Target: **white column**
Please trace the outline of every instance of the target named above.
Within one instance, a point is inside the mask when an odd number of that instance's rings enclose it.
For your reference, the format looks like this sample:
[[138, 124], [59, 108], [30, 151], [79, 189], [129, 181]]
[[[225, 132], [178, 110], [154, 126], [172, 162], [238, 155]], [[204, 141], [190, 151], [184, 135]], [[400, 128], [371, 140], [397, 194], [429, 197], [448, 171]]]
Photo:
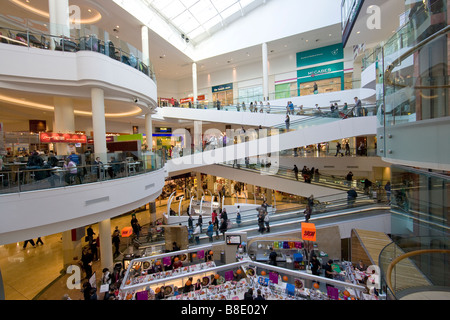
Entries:
[[147, 26], [142, 26], [141, 28], [142, 48], [142, 55], [143, 63], [147, 65], [148, 66], [150, 65], [149, 50], [149, 31]]
[[[69, 0], [49, 0], [49, 14], [50, 34], [54, 36], [65, 36], [70, 37], [70, 30], [69, 7]], [[52, 50], [54, 48], [54, 42], [52, 38], [50, 42]]]
[[146, 139], [149, 152], [150, 151], [152, 151], [153, 140], [152, 135], [153, 130], [152, 127], [152, 119], [151, 114], [146, 114], [145, 117], [145, 121]]
[[267, 101], [269, 100], [269, 96], [268, 79], [268, 54], [267, 43], [263, 43], [262, 46], [262, 53], [263, 81], [263, 90], [264, 100]]
[[103, 163], [106, 163], [108, 159], [107, 158], [106, 133], [105, 113], [104, 94], [104, 90], [96, 88], [91, 88], [92, 113], [93, 131], [94, 145], [94, 149], [95, 157], [99, 156]]
[[[53, 129], [55, 133], [75, 133], [75, 121], [73, 100], [71, 98], [59, 97], [54, 97], [54, 127]], [[68, 151], [67, 144], [59, 143], [55, 143], [55, 150], [57, 153], [57, 155], [67, 155]]]
[[112, 272], [113, 262], [113, 253], [111, 237], [111, 220], [107, 219], [98, 223], [99, 228], [100, 246], [101, 268], [108, 268]]
[[196, 108], [197, 106], [198, 91], [197, 74], [197, 64], [193, 62], [192, 67], [193, 87], [193, 99], [194, 99], [193, 103]]

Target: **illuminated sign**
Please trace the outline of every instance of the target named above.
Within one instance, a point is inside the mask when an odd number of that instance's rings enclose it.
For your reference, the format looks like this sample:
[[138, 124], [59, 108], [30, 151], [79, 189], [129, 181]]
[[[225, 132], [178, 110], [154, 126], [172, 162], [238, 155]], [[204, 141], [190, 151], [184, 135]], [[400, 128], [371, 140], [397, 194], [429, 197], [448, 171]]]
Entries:
[[47, 133], [41, 132], [39, 135], [40, 142], [43, 143], [72, 143], [76, 144], [77, 143], [86, 144], [87, 142], [87, 136], [85, 135], [81, 135], [68, 133], [64, 134], [58, 133]]

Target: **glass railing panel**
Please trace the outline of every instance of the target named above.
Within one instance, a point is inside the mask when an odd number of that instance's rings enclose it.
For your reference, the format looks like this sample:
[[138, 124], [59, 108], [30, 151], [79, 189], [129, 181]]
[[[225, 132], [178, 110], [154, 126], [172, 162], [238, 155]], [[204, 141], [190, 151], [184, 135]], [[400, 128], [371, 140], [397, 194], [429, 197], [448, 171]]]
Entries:
[[[164, 168], [164, 162], [161, 158], [154, 155], [142, 155], [136, 156], [131, 152], [124, 152], [105, 155], [98, 155], [88, 161], [82, 159], [81, 164], [75, 164], [67, 162], [68, 156], [53, 158], [48, 156], [8, 159], [4, 159], [0, 174], [0, 194], [24, 192], [31, 191], [65, 187], [99, 182], [130, 177], [147, 173]], [[101, 162], [96, 162], [97, 157]], [[100, 159], [107, 159], [102, 161]]]
[[94, 25], [81, 25], [76, 28], [70, 28], [66, 26], [2, 15], [0, 15], [0, 42], [2, 43], [68, 52], [88, 51], [97, 52], [110, 57], [115, 60], [120, 61], [140, 71], [156, 81], [156, 77], [151, 62], [143, 63], [143, 53], [125, 41], [117, 39], [114, 35], [110, 34]]
[[[420, 292], [434, 291], [437, 290], [448, 291], [450, 287], [448, 261], [448, 249], [450, 244], [447, 237], [433, 237], [425, 236], [423, 237], [408, 237], [397, 239], [383, 249], [379, 257], [382, 285], [388, 290], [388, 295], [392, 300], [399, 299], [409, 294]], [[394, 260], [407, 254], [411, 255], [392, 266]], [[432, 250], [447, 250], [447, 253], [443, 252], [437, 252]], [[390, 275], [388, 272], [390, 265], [392, 269]]]

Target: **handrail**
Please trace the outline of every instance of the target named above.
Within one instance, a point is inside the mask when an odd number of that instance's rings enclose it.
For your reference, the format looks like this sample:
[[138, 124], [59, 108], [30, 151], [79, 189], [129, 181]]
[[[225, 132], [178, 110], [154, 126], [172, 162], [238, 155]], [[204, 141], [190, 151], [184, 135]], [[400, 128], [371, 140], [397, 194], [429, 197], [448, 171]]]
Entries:
[[420, 250], [409, 252], [398, 257], [391, 262], [388, 267], [386, 274], [386, 281], [389, 288], [391, 292], [395, 295], [395, 291], [392, 286], [392, 276], [393, 268], [401, 261], [405, 259], [413, 256], [426, 254], [429, 253], [446, 253], [446, 254], [450, 253], [450, 250], [446, 249], [426, 249], [424, 250]]
[[397, 65], [401, 64], [402, 61], [413, 53], [420, 49], [438, 37], [450, 31], [450, 25], [447, 25], [446, 27], [438, 31], [432, 35], [425, 39], [420, 42], [413, 47], [409, 49], [397, 58], [389, 65], [385, 71], [385, 73], [384, 78], [388, 81], [389, 81], [392, 71]]

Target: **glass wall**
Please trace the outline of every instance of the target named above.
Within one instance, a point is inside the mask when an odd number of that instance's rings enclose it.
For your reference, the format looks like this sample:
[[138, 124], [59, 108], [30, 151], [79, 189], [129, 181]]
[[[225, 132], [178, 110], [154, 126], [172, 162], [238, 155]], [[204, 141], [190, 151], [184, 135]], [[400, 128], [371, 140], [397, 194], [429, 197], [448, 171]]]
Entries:
[[392, 235], [393, 239], [399, 239], [414, 236], [449, 236], [450, 226], [449, 228], [450, 209], [449, 205], [450, 193], [450, 173], [439, 173], [399, 166], [392, 166], [391, 170], [392, 174], [391, 200], [392, 208]]

